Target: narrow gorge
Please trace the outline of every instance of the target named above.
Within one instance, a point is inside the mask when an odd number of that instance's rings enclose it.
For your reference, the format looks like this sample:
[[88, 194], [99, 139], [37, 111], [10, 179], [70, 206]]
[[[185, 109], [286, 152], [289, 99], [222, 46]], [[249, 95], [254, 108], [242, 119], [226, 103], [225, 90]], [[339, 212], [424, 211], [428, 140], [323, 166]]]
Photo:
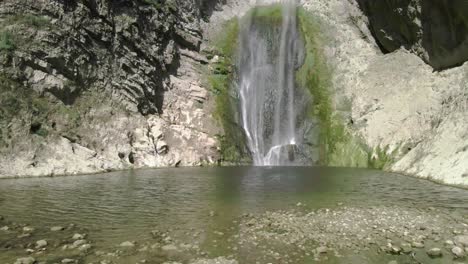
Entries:
[[408, 263], [465, 263], [468, 257], [468, 1], [464, 0], [136, 0], [0, 0], [0, 263], [11, 264], [67, 263], [108, 264], [148, 263], [178, 264], [323, 263], [389, 264]]

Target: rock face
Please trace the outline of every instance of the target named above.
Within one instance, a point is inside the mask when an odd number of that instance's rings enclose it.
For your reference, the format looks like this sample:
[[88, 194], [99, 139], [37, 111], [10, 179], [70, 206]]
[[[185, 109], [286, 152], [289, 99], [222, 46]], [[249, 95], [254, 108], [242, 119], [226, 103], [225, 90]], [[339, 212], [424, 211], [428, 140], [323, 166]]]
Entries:
[[[382, 54], [377, 42], [373, 37], [370, 29], [374, 28], [372, 17], [368, 19], [362, 12], [357, 2], [333, 0], [326, 3], [321, 1], [306, 1], [304, 6], [320, 19], [324, 33], [330, 40], [324, 47], [324, 51], [334, 72], [332, 90], [337, 107], [347, 101], [350, 105], [349, 110], [341, 113], [347, 123], [347, 129], [362, 139], [364, 143], [372, 149], [377, 150], [375, 156], [385, 156], [387, 160], [383, 169], [435, 180], [446, 183], [468, 185], [468, 169], [466, 145], [468, 138], [466, 131], [466, 118], [468, 110], [468, 64], [438, 72], [436, 72], [419, 57], [416, 51], [403, 48], [387, 54]], [[375, 3], [393, 3], [402, 1], [375, 1]]]
[[[346, 129], [371, 150], [370, 162], [383, 159], [382, 167], [387, 170], [430, 179], [450, 184], [468, 185], [467, 119], [468, 115], [468, 63], [462, 64], [468, 60], [467, 5], [467, 1], [413, 1], [399, 0], [395, 1], [339, 0], [301, 0], [302, 6], [310, 12], [319, 23], [325, 39], [322, 50], [333, 73], [330, 91], [335, 109], [346, 125]], [[240, 16], [256, 3], [245, 0], [231, 0], [220, 10], [213, 12], [210, 24], [204, 24], [205, 31], [213, 32], [212, 28], [233, 17]], [[433, 69], [445, 69], [438, 73]], [[261, 3], [271, 3], [266, 0]]]
[[436, 69], [443, 69], [453, 67], [461, 64], [468, 60], [468, 2], [463, 0], [448, 1], [432, 0], [408, 0], [386, 1], [358, 0], [362, 9], [369, 19], [371, 29], [382, 49], [386, 52], [392, 52], [399, 49], [402, 46], [415, 52]]
[[[201, 52], [215, 32], [223, 29], [223, 22], [246, 13], [256, 3], [267, 4], [275, 1], [225, 0], [221, 1], [169, 0], [106, 1], [102, 0], [41, 1], [7, 0], [0, 3], [0, 137], [0, 177], [90, 173], [129, 168], [214, 164], [220, 160], [216, 135], [223, 133], [212, 115], [215, 111], [214, 100], [205, 83], [203, 75], [210, 62]], [[372, 151], [371, 159], [384, 159], [384, 169], [453, 184], [468, 185], [468, 85], [468, 43], [468, 1], [406, 0], [384, 1], [356, 0], [301, 0], [302, 6], [316, 18], [325, 37], [322, 50], [333, 72], [331, 90], [333, 103], [347, 130]]]
[[201, 1], [158, 1], [148, 0], [111, 2], [99, 0], [52, 1], [48, 0], [35, 1], [7, 0], [0, 3], [0, 87], [1, 98], [0, 129], [0, 177], [89, 173], [134, 167], [149, 167], [195, 165], [218, 162], [217, 143], [214, 136], [220, 132], [211, 115], [212, 101], [207, 90], [202, 84], [201, 70], [208, 61], [198, 53], [202, 41], [200, 19], [206, 15], [200, 7], [207, 4]]

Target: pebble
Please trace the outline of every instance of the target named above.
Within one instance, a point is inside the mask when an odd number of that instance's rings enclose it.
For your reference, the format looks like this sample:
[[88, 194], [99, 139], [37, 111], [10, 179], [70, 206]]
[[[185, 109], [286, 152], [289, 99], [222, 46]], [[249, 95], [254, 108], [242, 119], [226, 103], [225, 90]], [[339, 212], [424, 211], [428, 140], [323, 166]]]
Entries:
[[177, 251], [178, 249], [175, 245], [169, 244], [170, 245], [166, 245], [161, 248], [163, 251]]
[[412, 252], [412, 248], [411, 244], [407, 243], [402, 243], [401, 246], [402, 252], [406, 254], [408, 254]]
[[52, 226], [50, 230], [53, 232], [62, 231], [65, 229], [65, 228], [61, 226], [54, 226], [53, 228]]
[[82, 234], [79, 234], [77, 233], [73, 235], [72, 239], [75, 240], [82, 240], [84, 239], [86, 235]]
[[431, 257], [440, 257], [442, 256], [442, 252], [440, 248], [433, 248], [429, 250], [428, 249], [427, 254]]
[[28, 226], [24, 227], [23, 228], [23, 232], [33, 232], [35, 229], [31, 227], [26, 227]]
[[465, 257], [465, 251], [461, 248], [457, 246], [456, 246], [454, 247], [453, 247], [451, 251], [457, 258], [461, 258]]
[[389, 262], [387, 263], [389, 264], [398, 264], [398, 262], [394, 260]]
[[73, 259], [70, 259], [66, 258], [68, 259], [64, 259], [60, 262], [64, 264], [74, 263], [77, 261]]
[[32, 257], [24, 257], [26, 258], [21, 258], [17, 259], [15, 263], [13, 264], [33, 264], [37, 261]]
[[40, 240], [36, 242], [36, 247], [37, 249], [41, 248], [45, 248], [48, 244], [46, 240]]
[[459, 245], [463, 246], [468, 247], [468, 235], [459, 235], [454, 238], [455, 243], [458, 245]]
[[410, 245], [412, 245], [412, 247], [417, 248], [424, 248], [424, 244], [420, 242], [414, 242]]
[[317, 253], [320, 254], [326, 254], [328, 252], [328, 248], [324, 246], [320, 246], [322, 247], [318, 247], [316, 250]]
[[135, 247], [135, 244], [133, 242], [127, 241], [126, 242], [122, 242], [120, 245], [120, 247], [126, 247], [128, 248]]
[[79, 249], [81, 251], [87, 251], [91, 249], [92, 248], [91, 244], [86, 244], [82, 245]]
[[444, 244], [446, 245], [444, 246], [450, 247], [454, 246], [454, 242], [450, 240], [446, 240]]
[[72, 246], [75, 248], [76, 248], [87, 243], [87, 241], [82, 239], [78, 240], [77, 240], [73, 242]]

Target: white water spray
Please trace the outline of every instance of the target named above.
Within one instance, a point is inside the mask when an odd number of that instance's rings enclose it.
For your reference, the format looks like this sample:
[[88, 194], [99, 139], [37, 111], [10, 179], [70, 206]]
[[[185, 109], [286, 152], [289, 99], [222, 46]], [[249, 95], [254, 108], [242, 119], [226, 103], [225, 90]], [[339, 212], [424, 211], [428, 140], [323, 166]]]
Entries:
[[241, 30], [241, 37], [240, 58], [238, 67], [239, 71], [239, 88], [241, 123], [246, 135], [249, 148], [252, 154], [254, 164], [260, 166], [267, 166], [290, 165], [295, 164], [294, 152], [298, 143], [297, 120], [297, 97], [295, 81], [295, 72], [298, 61], [303, 49], [297, 28], [297, 6], [295, 0], [281, 1], [282, 18], [276, 23], [256, 17], [255, 11]]

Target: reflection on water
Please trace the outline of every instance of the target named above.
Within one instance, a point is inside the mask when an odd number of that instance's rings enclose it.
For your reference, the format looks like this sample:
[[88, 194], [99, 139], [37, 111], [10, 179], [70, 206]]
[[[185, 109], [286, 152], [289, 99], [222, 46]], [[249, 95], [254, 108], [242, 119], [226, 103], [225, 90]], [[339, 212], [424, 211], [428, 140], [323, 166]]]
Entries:
[[215, 212], [220, 224], [244, 213], [260, 213], [266, 210], [283, 209], [290, 208], [299, 202], [310, 208], [332, 207], [340, 203], [356, 206], [387, 205], [457, 208], [463, 211], [468, 210], [468, 191], [437, 185], [427, 181], [371, 170], [349, 169], [293, 168], [289, 167], [281, 168], [232, 167], [230, 168], [194, 168], [147, 170], [111, 173], [107, 174], [73, 177], [7, 180], [0, 181], [0, 213], [14, 221], [51, 226], [55, 224], [77, 223], [96, 232], [103, 238], [123, 239], [126, 235], [147, 232], [148, 228], [176, 228], [183, 230], [191, 228], [206, 229], [210, 218], [210, 212]]
[[[239, 217], [247, 213], [260, 214], [268, 210], [294, 209], [299, 202], [307, 209], [330, 208], [345, 205], [356, 207], [385, 206], [413, 207], [417, 208], [442, 207], [462, 216], [468, 212], [468, 191], [436, 184], [422, 180], [373, 170], [301, 167], [277, 167], [271, 168], [249, 167], [228, 167], [224, 168], [191, 168], [130, 171], [86, 176], [51, 178], [0, 180], [0, 214], [9, 220], [48, 230], [52, 226], [66, 226], [71, 223], [85, 229], [96, 249], [112, 252], [123, 241], [148, 237], [151, 230], [165, 230], [178, 241], [194, 242], [194, 231], [202, 235], [196, 238], [202, 249], [207, 249], [212, 257], [232, 254], [232, 240], [227, 239], [240, 233]], [[20, 248], [16, 251], [2, 251], [9, 254], [3, 256], [0, 248], [0, 263], [9, 263], [25, 251]], [[33, 239], [51, 238], [51, 234], [38, 233]], [[240, 253], [239, 258], [247, 258], [252, 255]], [[222, 238], [218, 235], [219, 229], [227, 235]], [[125, 259], [118, 263], [127, 263], [131, 260]], [[9, 243], [3, 239], [4, 246]], [[65, 252], [59, 249], [58, 254]]]

